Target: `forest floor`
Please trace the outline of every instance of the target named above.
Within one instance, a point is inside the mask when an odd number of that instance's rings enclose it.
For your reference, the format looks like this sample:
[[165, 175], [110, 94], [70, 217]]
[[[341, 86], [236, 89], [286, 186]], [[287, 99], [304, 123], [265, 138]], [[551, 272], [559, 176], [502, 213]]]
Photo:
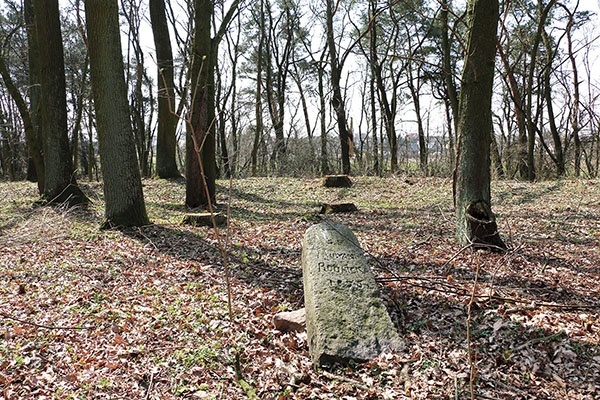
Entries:
[[[493, 182], [493, 207], [498, 217], [500, 231], [510, 249], [507, 253], [491, 253], [462, 248], [455, 243], [451, 181], [434, 178], [356, 178], [351, 189], [326, 189], [318, 179], [261, 178], [218, 182], [220, 210], [230, 209], [230, 227], [217, 233], [213, 229], [181, 225], [185, 187], [181, 181], [144, 180], [144, 192], [152, 225], [124, 231], [99, 231], [103, 218], [102, 187], [95, 182], [81, 185], [94, 202], [87, 210], [35, 207], [36, 189], [32, 183], [0, 183], [0, 399], [240, 399], [251, 397], [266, 399], [488, 399], [600, 399], [600, 180], [567, 180], [533, 183], [503, 181]], [[367, 363], [316, 370], [311, 367], [305, 333], [282, 333], [273, 328], [274, 313], [303, 307], [300, 258], [302, 236], [308, 227], [324, 218], [344, 222], [355, 232], [381, 285], [382, 295], [406, 347]], [[324, 217], [318, 214], [321, 203], [335, 200], [354, 201], [359, 212]], [[228, 289], [220, 243], [225, 244], [230, 274], [233, 320], [228, 311]]]

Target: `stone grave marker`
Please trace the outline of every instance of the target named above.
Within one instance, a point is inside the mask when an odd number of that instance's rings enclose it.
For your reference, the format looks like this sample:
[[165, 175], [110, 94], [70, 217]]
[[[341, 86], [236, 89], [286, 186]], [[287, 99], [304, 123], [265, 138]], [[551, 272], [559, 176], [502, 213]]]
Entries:
[[382, 301], [377, 284], [357, 239], [349, 228], [341, 224], [326, 221], [308, 228], [303, 240], [302, 261], [307, 335], [312, 362], [315, 367], [339, 363], [344, 364], [352, 360], [358, 362], [366, 361], [377, 356], [382, 352], [402, 348], [402, 343]]

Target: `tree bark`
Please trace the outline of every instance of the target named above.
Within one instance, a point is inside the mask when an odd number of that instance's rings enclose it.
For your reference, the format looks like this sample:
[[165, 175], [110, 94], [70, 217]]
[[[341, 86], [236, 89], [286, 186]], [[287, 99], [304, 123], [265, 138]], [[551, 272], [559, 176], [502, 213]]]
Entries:
[[467, 7], [468, 26], [469, 28], [460, 95], [458, 131], [459, 136], [457, 164], [454, 179], [454, 195], [456, 211], [456, 232], [457, 240], [460, 244], [491, 249], [505, 249], [506, 247], [497, 230], [496, 218], [491, 209], [490, 176], [490, 144], [492, 129], [491, 104], [494, 74], [494, 61], [497, 41], [496, 32], [499, 17], [498, 0], [469, 0]]
[[181, 177], [177, 167], [176, 154], [177, 145], [176, 132], [179, 117], [176, 115], [173, 56], [168, 26], [166, 16], [164, 0], [149, 0], [149, 8], [157, 61], [158, 111], [158, 127], [156, 151], [156, 172], [159, 178], [167, 179]]
[[217, 48], [231, 20], [237, 11], [239, 0], [234, 0], [224, 17], [214, 37], [211, 39], [211, 23], [214, 12], [214, 5], [212, 0], [195, 0], [195, 30], [193, 56], [191, 71], [192, 88], [191, 93], [191, 116], [186, 143], [186, 206], [191, 208], [204, 207], [210, 208], [215, 204], [216, 196], [216, 178], [217, 174], [216, 157], [215, 101], [215, 66], [217, 62]]
[[326, 175], [330, 174], [330, 169], [328, 157], [328, 135], [326, 127], [326, 106], [324, 80], [325, 76], [324, 61], [326, 55], [326, 51], [322, 51], [321, 59], [317, 61], [318, 87], [320, 110], [319, 116], [320, 134], [320, 158], [321, 174]]
[[122, 57], [117, 0], [86, 0], [85, 6], [92, 88], [96, 116], [102, 174], [104, 181], [105, 213], [105, 228], [116, 227], [139, 226], [149, 224], [143, 196], [140, 172], [138, 165], [134, 137], [129, 112]]
[[[23, 118], [25, 128], [27, 145], [30, 159], [35, 171], [29, 172], [28, 170], [28, 175], [34, 175], [37, 182], [40, 195], [44, 193], [45, 178], [44, 163], [42, 150], [43, 146], [43, 139], [40, 121], [40, 89], [39, 66], [39, 52], [35, 26], [35, 19], [33, 7], [33, 0], [24, 0], [23, 6], [28, 42], [29, 90], [29, 114], [31, 126], [29, 130], [27, 128], [28, 125]], [[23, 100], [23, 106], [17, 105], [22, 116], [26, 113], [27, 109]]]
[[263, 125], [262, 91], [263, 50], [265, 38], [264, 31], [265, 20], [264, 17], [264, 0], [260, 0], [259, 21], [259, 34], [257, 50], [257, 62], [255, 98], [255, 115], [256, 125], [255, 133], [251, 155], [251, 174], [253, 177], [257, 176], [258, 170], [258, 153], [260, 142], [262, 137]]
[[36, 136], [33, 122], [30, 113], [24, 100], [20, 92], [14, 83], [5, 64], [2, 54], [0, 54], [0, 75], [3, 79], [9, 93], [16, 105], [22, 120], [25, 132], [28, 151], [33, 163], [37, 177], [37, 181], [38, 191], [40, 195], [44, 193], [44, 164], [39, 141]]
[[334, 7], [333, 0], [326, 0], [326, 15], [327, 25], [326, 29], [327, 43], [329, 50], [332, 93], [332, 98], [331, 102], [337, 118], [338, 134], [340, 139], [342, 170], [342, 174], [350, 174], [351, 170], [350, 157], [350, 150], [353, 145], [353, 138], [348, 128], [345, 108], [345, 104], [341, 89], [341, 66], [338, 59], [334, 36], [333, 25]]
[[58, 204], [65, 203], [72, 205], [87, 203], [88, 199], [76, 184], [69, 143], [67, 121], [67, 110], [64, 59], [58, 0], [34, 0], [33, 5], [37, 44], [39, 52], [39, 74], [41, 86], [41, 123], [44, 128], [44, 192], [43, 199], [50, 204]]
[[191, 74], [192, 79], [191, 126], [186, 143], [186, 204], [189, 208], [208, 207], [215, 202], [216, 182], [216, 153], [215, 108], [214, 104], [215, 88], [214, 71], [216, 60], [211, 38], [211, 21], [214, 10], [212, 0], [195, 0], [195, 26], [194, 49]]
[[377, 63], [377, 21], [376, 17], [377, 7], [375, 0], [369, 0], [370, 29], [369, 51], [370, 57], [370, 80], [369, 84], [370, 94], [370, 104], [372, 143], [373, 148], [372, 152], [373, 156], [373, 171], [376, 176], [380, 175], [379, 155], [378, 144], [377, 127], [378, 121], [376, 107], [376, 78], [376, 71], [375, 66]]
[[442, 0], [441, 5], [440, 18], [442, 27], [441, 34], [442, 60], [442, 67], [447, 95], [447, 99], [446, 103], [451, 112], [452, 125], [448, 117], [448, 133], [450, 157], [449, 156], [451, 167], [454, 167], [456, 154], [454, 143], [454, 133], [457, 129], [458, 117], [458, 93], [454, 79], [451, 52], [450, 38], [449, 34], [450, 30], [448, 14], [451, 7], [451, 2], [447, 0]]

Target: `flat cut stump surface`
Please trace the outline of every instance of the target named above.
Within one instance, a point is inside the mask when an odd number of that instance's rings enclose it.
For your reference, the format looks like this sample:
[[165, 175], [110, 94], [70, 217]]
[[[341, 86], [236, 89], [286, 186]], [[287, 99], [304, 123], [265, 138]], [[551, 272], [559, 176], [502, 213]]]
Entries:
[[219, 227], [227, 225], [227, 217], [220, 213], [216, 213], [212, 214], [207, 212], [205, 213], [191, 213], [185, 214], [181, 224], [187, 225], [198, 226], [202, 226], [213, 227], [213, 216], [214, 218], [214, 223]]
[[352, 181], [348, 175], [326, 175], [323, 179], [323, 186], [331, 188], [348, 188], [352, 186]]
[[320, 214], [325, 214], [344, 213], [355, 212], [359, 210], [354, 203], [350, 203], [346, 202], [347, 203], [324, 203], [321, 207]]

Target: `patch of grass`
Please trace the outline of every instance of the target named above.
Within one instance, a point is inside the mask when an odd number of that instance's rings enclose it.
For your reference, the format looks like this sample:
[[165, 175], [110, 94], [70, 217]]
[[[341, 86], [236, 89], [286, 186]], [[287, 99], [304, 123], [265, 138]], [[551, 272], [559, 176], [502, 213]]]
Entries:
[[178, 364], [188, 369], [194, 366], [204, 366], [213, 363], [219, 358], [219, 354], [215, 348], [205, 346], [201, 346], [194, 349], [185, 349], [175, 350], [173, 354], [173, 358], [176, 362]]

